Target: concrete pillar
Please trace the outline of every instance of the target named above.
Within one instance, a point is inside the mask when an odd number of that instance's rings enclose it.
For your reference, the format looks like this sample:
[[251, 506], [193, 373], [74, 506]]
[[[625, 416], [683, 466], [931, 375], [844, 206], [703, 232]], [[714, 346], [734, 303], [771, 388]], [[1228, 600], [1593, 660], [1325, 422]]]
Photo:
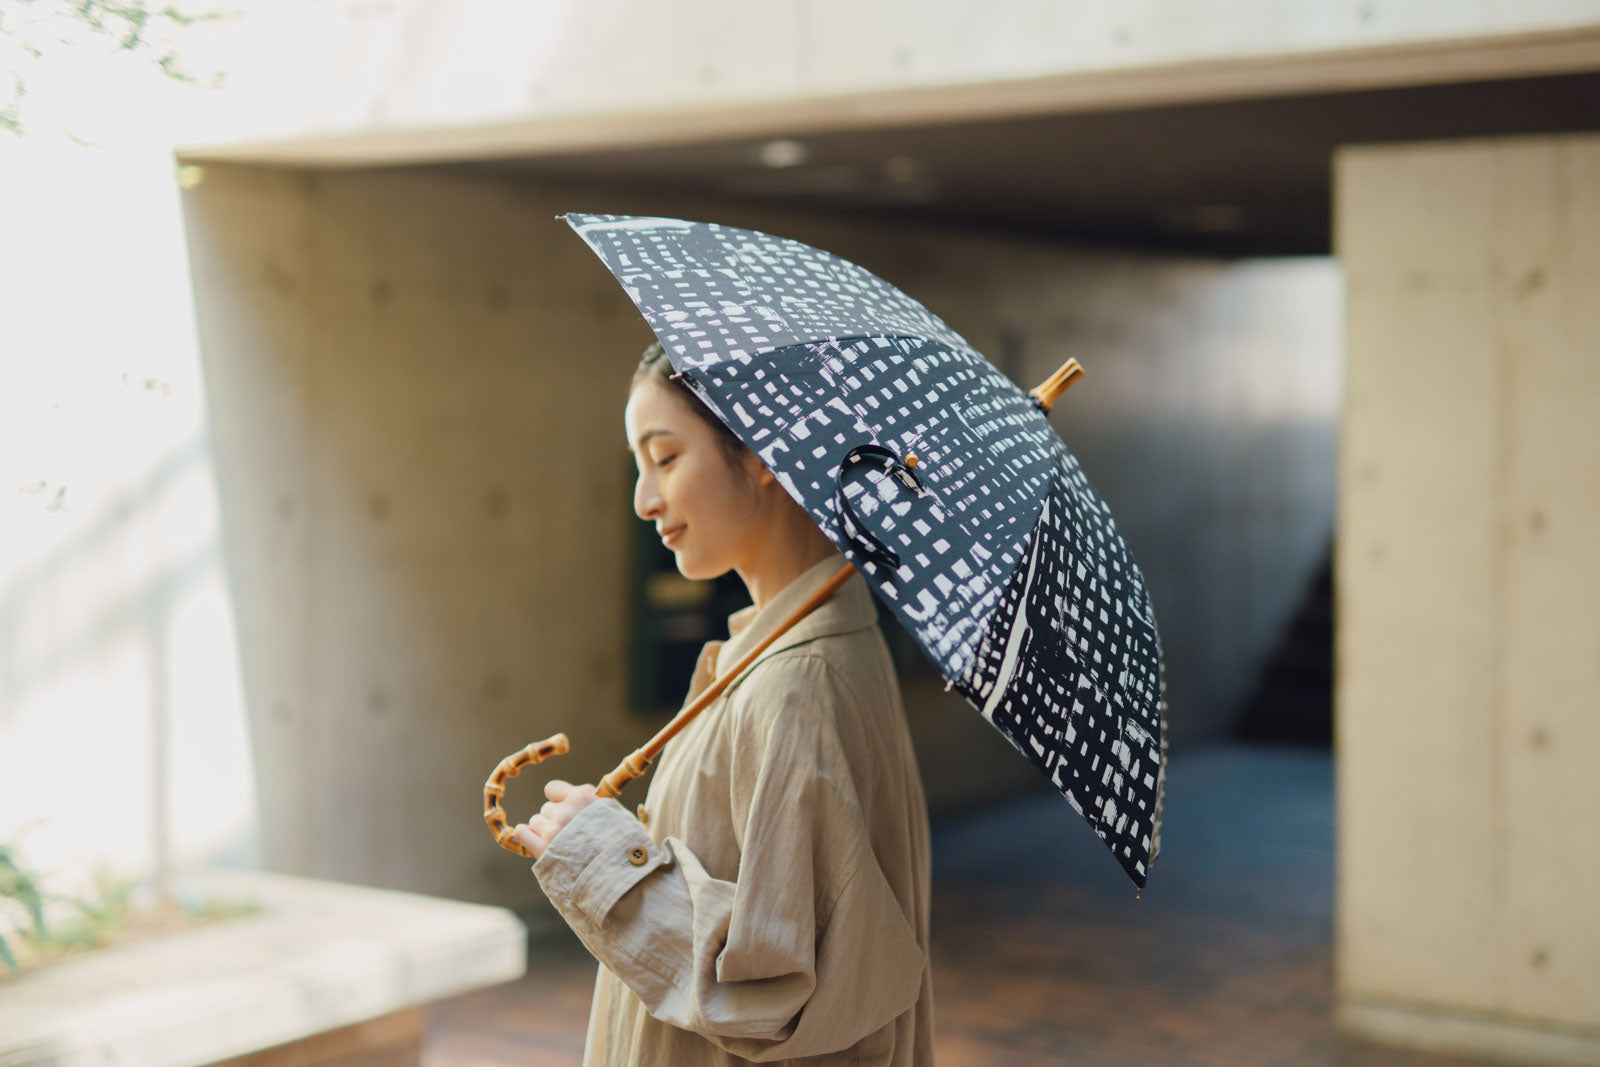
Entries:
[[1348, 374], [1340, 462], [1336, 747], [1338, 806], [1337, 981], [1341, 1024], [1366, 1035], [1558, 1062], [1600, 1063], [1600, 614], [1600, 186], [1600, 135], [1571, 136], [1344, 149], [1337, 160], [1336, 249], [1346, 271]]

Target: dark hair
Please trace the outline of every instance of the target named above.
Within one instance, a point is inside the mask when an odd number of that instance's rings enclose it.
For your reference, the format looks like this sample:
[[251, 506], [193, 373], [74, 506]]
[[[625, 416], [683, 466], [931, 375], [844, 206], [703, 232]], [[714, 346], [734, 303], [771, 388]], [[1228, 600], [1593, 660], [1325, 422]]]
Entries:
[[681, 379], [673, 377], [674, 370], [661, 343], [657, 341], [646, 347], [630, 381], [629, 393], [644, 380], [653, 376], [683, 399], [691, 412], [704, 421], [714, 430], [714, 439], [730, 467], [744, 470], [741, 461], [750, 451], [744, 443], [726, 424], [704, 405], [700, 399]]

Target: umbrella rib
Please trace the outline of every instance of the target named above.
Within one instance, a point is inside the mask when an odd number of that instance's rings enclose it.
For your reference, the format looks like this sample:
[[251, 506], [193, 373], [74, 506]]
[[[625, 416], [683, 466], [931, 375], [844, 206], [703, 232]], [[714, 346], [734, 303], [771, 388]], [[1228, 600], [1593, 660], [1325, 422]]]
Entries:
[[[1019, 608], [1014, 618], [999, 672], [992, 691], [981, 710], [983, 717], [992, 723], [994, 709], [1010, 683], [1011, 676], [1015, 670], [1022, 641], [1028, 630], [1026, 611]], [[1025, 606], [1033, 582], [1041, 541], [1036, 539], [1029, 557], [1028, 575], [1019, 602]], [[1047, 495], [1040, 521], [1041, 526], [1048, 520], [1050, 500]]]

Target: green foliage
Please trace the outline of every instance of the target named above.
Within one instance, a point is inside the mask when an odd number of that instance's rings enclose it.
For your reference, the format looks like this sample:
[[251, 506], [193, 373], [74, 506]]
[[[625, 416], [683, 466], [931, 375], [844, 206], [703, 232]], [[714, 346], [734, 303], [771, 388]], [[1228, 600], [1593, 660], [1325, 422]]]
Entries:
[[134, 883], [127, 879], [119, 879], [102, 869], [95, 874], [95, 895], [92, 899], [61, 898], [75, 908], [77, 915], [52, 927], [47, 938], [33, 943], [34, 948], [42, 952], [101, 947], [123, 928]]
[[[24, 917], [20, 925], [0, 921], [0, 976], [19, 973], [29, 958], [42, 958], [105, 946], [115, 940], [124, 940], [201, 922], [238, 917], [259, 912], [259, 906], [252, 901], [217, 901], [189, 894], [157, 900], [158, 907], [133, 905], [137, 880], [119, 877], [104, 868], [95, 871], [92, 894], [86, 898], [50, 892], [42, 875], [23, 863], [14, 844], [0, 844], [0, 920], [6, 911]], [[18, 949], [26, 949], [26, 954], [19, 957]]]
[[23, 132], [21, 120], [21, 103], [26, 94], [26, 86], [21, 76], [13, 74], [13, 85], [12, 98], [0, 112], [0, 127], [19, 135]]
[[[106, 38], [117, 51], [134, 52], [161, 48], [163, 40], [173, 32], [200, 23], [241, 17], [242, 12], [211, 10], [189, 14], [170, 2], [154, 8], [147, 0], [0, 0], [0, 41], [11, 40], [18, 51], [36, 61], [45, 55], [45, 47], [71, 43], [62, 34], [61, 27], [69, 25], [88, 28], [92, 36]], [[20, 136], [24, 131], [21, 105], [28, 92], [25, 78], [15, 70], [11, 70], [11, 99], [0, 106], [0, 128]], [[199, 85], [199, 80], [180, 67], [177, 52], [168, 46], [154, 62], [166, 77], [186, 84]], [[220, 72], [211, 77], [212, 88], [221, 86], [222, 76]]]
[[[88, 900], [48, 892], [44, 889], [41, 876], [21, 863], [13, 846], [0, 844], [0, 897], [19, 904], [28, 921], [14, 933], [35, 954], [43, 955], [104, 945], [123, 928], [134, 881], [116, 877], [104, 869], [95, 873], [95, 896]], [[76, 914], [69, 919], [47, 924], [45, 906], [51, 900], [72, 906]], [[14, 948], [0, 932], [0, 960], [13, 974], [21, 969]]]
[[[16, 901], [23, 908], [31, 925], [31, 931], [23, 935], [44, 939], [48, 933], [43, 912], [44, 897], [37, 877], [18, 863], [10, 845], [0, 845], [0, 898]], [[0, 959], [13, 973], [19, 969], [13, 949], [4, 936], [0, 934]]]

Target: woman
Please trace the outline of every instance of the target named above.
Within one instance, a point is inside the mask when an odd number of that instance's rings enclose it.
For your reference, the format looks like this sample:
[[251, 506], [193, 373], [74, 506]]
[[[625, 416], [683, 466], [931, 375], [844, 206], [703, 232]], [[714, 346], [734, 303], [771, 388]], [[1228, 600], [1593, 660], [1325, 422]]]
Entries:
[[[929, 916], [929, 846], [926, 808], [896, 679], [865, 579], [857, 575], [770, 645], [752, 665], [661, 751], [637, 817], [614, 798], [596, 799], [594, 785], [547, 784], [548, 803], [515, 834], [537, 859], [532, 869], [547, 895], [600, 962], [585, 1047], [584, 1065], [684, 1065], [783, 1062], [915, 1066], [933, 1064]], [[729, 641], [707, 643], [688, 698], [725, 673], [847, 562], [765, 466], [680, 382], [658, 344], [648, 347], [630, 385], [623, 423], [638, 467], [634, 511], [657, 528], [686, 578], [709, 579], [735, 569], [753, 602], [729, 617]]]

